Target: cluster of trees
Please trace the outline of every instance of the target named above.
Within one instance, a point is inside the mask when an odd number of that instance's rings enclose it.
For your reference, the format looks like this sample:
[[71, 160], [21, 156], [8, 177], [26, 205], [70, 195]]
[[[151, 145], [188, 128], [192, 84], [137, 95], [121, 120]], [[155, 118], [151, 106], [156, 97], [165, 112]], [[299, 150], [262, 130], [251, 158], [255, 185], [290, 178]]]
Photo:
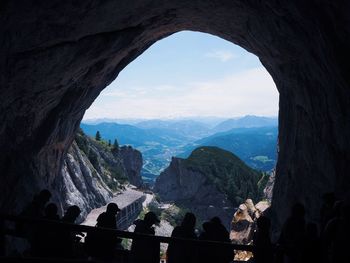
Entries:
[[[110, 162], [106, 159], [101, 158], [99, 152], [111, 152], [114, 156], [114, 158], [119, 158], [118, 154], [119, 150], [118, 140], [115, 140], [113, 145], [109, 142], [103, 140], [100, 132], [97, 132], [94, 138], [89, 137], [84, 134], [83, 130], [79, 129], [78, 133], [76, 135], [75, 140], [79, 148], [86, 156], [89, 160], [92, 165], [100, 174], [103, 181], [107, 184], [110, 189], [115, 190], [119, 189], [119, 183], [124, 182], [128, 179], [122, 169], [119, 165], [114, 162]], [[99, 143], [92, 143], [94, 140]], [[103, 167], [102, 171], [99, 167]]]
[[[113, 148], [111, 149], [117, 151], [119, 150], [119, 144], [117, 140], [118, 139], [115, 139], [112, 147], [111, 142], [111, 140], [108, 140], [108, 146]], [[100, 131], [97, 131], [95, 136], [95, 140], [98, 141], [102, 141], [103, 143], [102, 137]]]

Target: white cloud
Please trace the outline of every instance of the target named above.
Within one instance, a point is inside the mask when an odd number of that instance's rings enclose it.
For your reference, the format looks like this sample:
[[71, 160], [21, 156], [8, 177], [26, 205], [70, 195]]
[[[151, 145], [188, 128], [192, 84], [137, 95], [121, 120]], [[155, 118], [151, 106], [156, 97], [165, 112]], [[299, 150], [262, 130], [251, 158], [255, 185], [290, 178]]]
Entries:
[[214, 58], [220, 60], [221, 62], [225, 62], [230, 60], [236, 57], [235, 56], [231, 51], [225, 50], [217, 50], [215, 51], [210, 52], [204, 55], [207, 57], [212, 58]]
[[240, 116], [248, 114], [271, 116], [276, 116], [278, 113], [278, 92], [271, 77], [263, 67], [229, 75], [223, 78], [204, 82], [185, 83], [181, 86], [168, 84], [149, 87], [140, 87], [121, 90], [116, 89], [112, 91], [107, 91], [100, 96], [85, 114], [84, 119], [108, 117], [106, 118], [161, 118], [178, 117], [201, 116], [220, 116], [225, 117]]

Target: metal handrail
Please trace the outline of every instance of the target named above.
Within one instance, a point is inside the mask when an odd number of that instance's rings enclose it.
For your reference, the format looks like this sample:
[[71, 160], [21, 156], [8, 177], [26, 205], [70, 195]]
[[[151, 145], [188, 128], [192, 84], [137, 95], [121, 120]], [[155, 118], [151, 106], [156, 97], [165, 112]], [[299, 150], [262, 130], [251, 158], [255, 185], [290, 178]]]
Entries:
[[[204, 245], [217, 246], [229, 246], [234, 250], [253, 251], [253, 245], [245, 245], [235, 244], [228, 242], [209, 241], [203, 240], [188, 239], [180, 238], [159, 236], [142, 234], [138, 233], [117, 230], [108, 228], [96, 227], [84, 225], [80, 225], [51, 220], [34, 218], [14, 215], [0, 214], [0, 221], [9, 221], [23, 223], [36, 224], [56, 226], [76, 232], [113, 233], [118, 237], [130, 239], [147, 239], [152, 241], [156, 241], [160, 243], [177, 243], [177, 242], [194, 244], [200, 246]], [[13, 233], [6, 233], [6, 230], [3, 234], [15, 235]]]

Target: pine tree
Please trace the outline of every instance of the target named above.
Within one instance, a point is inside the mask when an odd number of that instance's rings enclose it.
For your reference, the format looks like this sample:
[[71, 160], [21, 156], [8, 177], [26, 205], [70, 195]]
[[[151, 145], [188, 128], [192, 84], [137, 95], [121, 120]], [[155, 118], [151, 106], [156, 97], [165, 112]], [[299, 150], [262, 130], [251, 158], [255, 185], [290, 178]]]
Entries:
[[114, 140], [113, 149], [112, 150], [116, 153], [118, 153], [119, 149], [119, 145], [117, 139]]
[[97, 131], [96, 134], [95, 138], [96, 140], [97, 141], [101, 141], [101, 136], [99, 131]]
[[111, 140], [108, 140], [108, 145], [110, 148], [111, 144]]

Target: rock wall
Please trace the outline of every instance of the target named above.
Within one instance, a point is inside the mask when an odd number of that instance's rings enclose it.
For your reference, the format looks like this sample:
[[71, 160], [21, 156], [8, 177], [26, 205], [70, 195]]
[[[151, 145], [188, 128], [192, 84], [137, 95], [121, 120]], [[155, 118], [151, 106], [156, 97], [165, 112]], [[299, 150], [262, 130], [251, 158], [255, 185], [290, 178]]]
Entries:
[[63, 179], [58, 192], [54, 192], [54, 201], [61, 205], [62, 211], [69, 205], [78, 205], [82, 211], [81, 218], [84, 218], [93, 209], [104, 205], [113, 198], [113, 193], [119, 190], [123, 183], [127, 183], [133, 181], [142, 182], [141, 176], [142, 160], [142, 156], [140, 152], [130, 147], [123, 147], [118, 151], [113, 151], [108, 146], [96, 141], [81, 133], [78, 133], [74, 142], [69, 149], [62, 168], [61, 175]]
[[79, 148], [75, 142], [74, 142], [70, 148], [64, 162], [61, 173], [63, 181], [60, 187], [60, 192], [55, 192], [54, 200], [62, 206], [62, 212], [67, 206], [74, 205], [78, 205], [82, 211], [81, 217], [85, 218], [89, 211], [97, 207], [105, 205], [113, 196], [112, 190], [108, 187], [100, 175], [83, 152]]
[[128, 176], [128, 181], [132, 184], [138, 187], [142, 187], [143, 183], [141, 175], [141, 171], [143, 164], [142, 155], [139, 151], [134, 149], [130, 146], [124, 146], [119, 148], [119, 155], [121, 158], [125, 167], [127, 176]]
[[273, 194], [274, 185], [276, 176], [276, 174], [275, 170], [273, 170], [270, 175], [266, 185], [263, 191], [264, 193], [264, 198], [271, 202]]
[[239, 206], [234, 215], [232, 221], [231, 225], [230, 238], [234, 243], [241, 244], [251, 244], [252, 242], [254, 232], [256, 229], [256, 221], [271, 205], [266, 201], [261, 201], [254, 205], [253, 201], [251, 199], [247, 199], [246, 201]]
[[278, 227], [285, 219], [292, 203], [298, 200], [307, 203], [309, 208], [307, 217], [314, 220], [318, 219], [322, 193], [333, 191], [341, 198], [349, 196], [350, 178], [347, 174], [350, 160], [350, 141], [348, 137], [350, 130], [350, 76], [348, 72], [350, 57], [350, 2], [343, 0], [332, 1], [268, 0], [214, 0], [192, 1], [132, 0], [125, 2], [109, 0], [62, 1], [30, 0], [26, 1], [15, 0], [0, 2], [1, 17], [0, 30], [0, 146], [0, 190], [1, 194], [0, 211], [18, 210], [32, 194], [42, 188], [48, 188], [59, 193], [64, 178], [60, 175], [65, 156], [85, 111], [104, 88], [115, 79], [123, 68], [156, 41], [173, 33], [183, 30], [192, 30], [210, 33], [239, 45], [258, 56], [274, 80], [280, 95], [279, 128], [279, 152], [272, 206], [275, 217], [274, 225]]
[[156, 180], [153, 191], [159, 195], [163, 201], [168, 201], [175, 202], [177, 205], [185, 207], [194, 213], [203, 221], [208, 220], [215, 216], [219, 216], [225, 226], [229, 229], [230, 223], [234, 212], [232, 204], [223, 193], [218, 190], [212, 183], [210, 183], [206, 176], [199, 172], [188, 169], [183, 163], [183, 159], [173, 158], [168, 168], [163, 171]]

